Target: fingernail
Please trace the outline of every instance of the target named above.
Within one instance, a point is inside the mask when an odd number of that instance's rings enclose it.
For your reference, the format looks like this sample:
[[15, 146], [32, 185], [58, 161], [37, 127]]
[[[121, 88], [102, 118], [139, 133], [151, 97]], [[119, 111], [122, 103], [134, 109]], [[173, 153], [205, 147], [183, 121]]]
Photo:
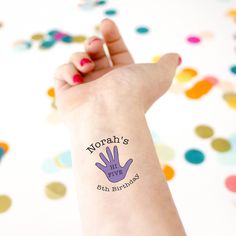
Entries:
[[95, 38], [93, 39], [89, 42], [89, 46], [90, 45], [96, 41], [97, 41], [101, 40], [99, 38]]
[[86, 64], [93, 62], [91, 60], [87, 58], [84, 58], [80, 61], [80, 65], [83, 66]]
[[181, 65], [182, 61], [182, 59], [179, 55], [178, 62], [178, 66]]
[[79, 74], [75, 74], [72, 79], [73, 79], [73, 82], [77, 84], [85, 82], [84, 81], [83, 76], [82, 78]]

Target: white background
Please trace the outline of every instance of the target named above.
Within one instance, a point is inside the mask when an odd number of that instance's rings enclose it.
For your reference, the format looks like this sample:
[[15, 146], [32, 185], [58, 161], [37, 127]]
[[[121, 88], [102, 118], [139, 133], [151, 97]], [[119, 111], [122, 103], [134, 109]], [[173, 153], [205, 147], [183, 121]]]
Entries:
[[[13, 50], [13, 43], [20, 39], [29, 39], [32, 34], [39, 32], [45, 33], [54, 28], [73, 34], [93, 35], [95, 26], [104, 18], [104, 10], [114, 8], [119, 12], [113, 18], [119, 26], [136, 62], [150, 62], [152, 56], [174, 51], [182, 54], [183, 64], [180, 68], [186, 66], [196, 68], [199, 73], [198, 79], [206, 75], [214, 75], [221, 79], [236, 83], [236, 77], [229, 72], [229, 67], [235, 63], [235, 41], [232, 36], [236, 33], [236, 25], [225, 13], [236, 5], [236, 1], [232, 0], [114, 0], [105, 5], [87, 11], [79, 10], [76, 0], [43, 0], [39, 1], [27, 0], [0, 0], [0, 19], [5, 25], [0, 31], [0, 140], [8, 142], [11, 149], [0, 166], [0, 194], [8, 194], [14, 202], [9, 211], [0, 215], [0, 236], [32, 235], [57, 236], [69, 235], [74, 236], [81, 235], [80, 221], [73, 179], [72, 170], [61, 171], [55, 174], [46, 174], [41, 169], [42, 162], [69, 148], [68, 134], [62, 124], [54, 125], [47, 122], [47, 117], [51, 110], [47, 89], [53, 85], [53, 74], [56, 67], [67, 61], [72, 52], [83, 50], [82, 45], [67, 45], [59, 44], [47, 51], [39, 50], [36, 45], [32, 50], [19, 53]], [[228, 137], [236, 131], [236, 111], [228, 107], [222, 98], [222, 92], [218, 89], [214, 89], [199, 101], [188, 100], [185, 96], [169, 93], [158, 101], [147, 114], [148, 122], [152, 130], [158, 133], [160, 140], [174, 148], [176, 155], [171, 163], [177, 174], [169, 183], [173, 196], [187, 232], [188, 236], [236, 236], [236, 195], [228, 192], [224, 185], [225, 178], [231, 174], [236, 174], [236, 165], [222, 165], [216, 160], [217, 153], [212, 150], [208, 140], [201, 140], [194, 135], [195, 126], [203, 123], [211, 125], [218, 136]], [[57, 201], [48, 200], [44, 193], [45, 184], [55, 180], [65, 183], [68, 190], [66, 197]], [[184, 152], [190, 148], [199, 148], [206, 153], [206, 160], [202, 165], [194, 166], [187, 163], [184, 159]], [[203, 31], [211, 31], [214, 35], [213, 40], [205, 40], [198, 46], [189, 45], [185, 39], [188, 34], [198, 34]], [[138, 35], [134, 29], [140, 25], [148, 25], [152, 31], [146, 35]]]

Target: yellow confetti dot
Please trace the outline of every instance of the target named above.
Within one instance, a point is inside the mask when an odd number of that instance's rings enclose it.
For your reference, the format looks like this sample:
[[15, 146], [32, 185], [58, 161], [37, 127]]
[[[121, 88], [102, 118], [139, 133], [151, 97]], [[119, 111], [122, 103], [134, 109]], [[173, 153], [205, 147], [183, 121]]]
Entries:
[[173, 148], [170, 147], [170, 146], [163, 144], [157, 144], [155, 145], [157, 154], [159, 159], [161, 163], [165, 163], [170, 161], [174, 159], [174, 155], [175, 155]]
[[167, 165], [166, 164], [163, 168], [163, 172], [167, 181], [171, 180], [175, 176], [175, 172], [173, 168], [171, 166]]
[[200, 137], [203, 138], [208, 138], [213, 136], [214, 132], [212, 128], [208, 126], [204, 125], [199, 125], [201, 126], [197, 126], [195, 129], [196, 134]]
[[39, 41], [44, 39], [44, 35], [40, 33], [38, 33], [31, 36], [31, 38], [32, 40]]
[[87, 37], [83, 35], [79, 35], [77, 36], [73, 36], [72, 39], [73, 42], [82, 43], [87, 39]]
[[228, 16], [232, 17], [236, 17], [236, 9], [231, 9], [233, 10], [229, 10], [227, 13]]
[[0, 195], [0, 213], [4, 213], [5, 212], [11, 207], [12, 203], [12, 201], [10, 197], [6, 195]]
[[224, 100], [226, 101], [229, 106], [230, 107], [234, 109], [236, 109], [236, 93], [232, 92], [233, 93], [227, 93], [223, 95]]
[[192, 68], [185, 68], [183, 69], [177, 74], [175, 78], [178, 82], [183, 83], [185, 83], [189, 81], [198, 74], [196, 70]]
[[212, 140], [211, 145], [213, 149], [219, 152], [226, 152], [230, 150], [231, 149], [231, 145], [229, 141], [223, 138], [214, 138], [216, 139]]
[[153, 56], [151, 62], [156, 63], [160, 60], [161, 56], [157, 55], [155, 56]]
[[59, 199], [65, 196], [66, 192], [66, 188], [64, 184], [59, 182], [53, 182], [49, 184], [45, 187], [45, 193], [48, 198], [53, 199]]

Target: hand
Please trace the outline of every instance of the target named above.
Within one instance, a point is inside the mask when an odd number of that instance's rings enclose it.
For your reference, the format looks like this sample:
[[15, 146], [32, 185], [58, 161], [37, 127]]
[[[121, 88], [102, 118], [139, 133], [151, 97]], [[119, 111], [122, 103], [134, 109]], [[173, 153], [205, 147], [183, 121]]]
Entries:
[[[134, 64], [134, 61], [123, 40], [114, 22], [108, 19], [101, 21], [100, 30], [103, 38], [93, 37], [89, 38], [85, 44], [85, 52], [78, 52], [73, 54], [70, 59], [70, 62], [59, 67], [55, 75], [56, 104], [59, 110], [66, 116], [70, 115], [74, 111], [78, 111], [81, 115], [81, 109], [88, 104], [98, 104], [101, 108], [103, 105], [99, 104], [100, 100], [107, 102], [111, 100], [126, 104], [133, 108], [139, 106], [145, 112], [159, 97], [165, 93], [171, 84], [176, 68], [179, 63], [180, 59], [178, 55], [173, 53], [164, 55], [158, 63]], [[103, 45], [104, 41], [108, 49], [110, 55], [106, 55]], [[75, 117], [73, 114], [71, 117]]]
[[104, 172], [108, 180], [113, 183], [118, 182], [124, 179], [126, 175], [129, 168], [133, 161], [132, 159], [129, 159], [123, 167], [120, 165], [119, 158], [118, 150], [117, 146], [114, 146], [113, 151], [113, 156], [109, 147], [106, 147], [106, 150], [109, 161], [107, 159], [102, 152], [99, 155], [101, 159], [105, 164], [105, 166], [100, 163], [96, 163], [95, 165], [101, 170]]

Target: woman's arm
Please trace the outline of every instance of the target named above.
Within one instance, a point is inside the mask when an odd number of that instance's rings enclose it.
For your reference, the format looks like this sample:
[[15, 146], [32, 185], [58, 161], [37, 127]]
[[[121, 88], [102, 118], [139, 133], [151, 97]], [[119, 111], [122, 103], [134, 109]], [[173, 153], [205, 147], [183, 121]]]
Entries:
[[[63, 115], [71, 133], [73, 165], [78, 193], [78, 201], [80, 206], [85, 235], [98, 236], [144, 236], [180, 236], [185, 235], [184, 230], [175, 207], [165, 180], [163, 176], [145, 118], [145, 113], [154, 102], [169, 88], [179, 61], [179, 56], [175, 54], [167, 54], [161, 58], [159, 62], [154, 64], [135, 64], [115, 24], [110, 20], [103, 20], [100, 27], [103, 39], [93, 37], [89, 39], [85, 45], [86, 52], [73, 53], [69, 63], [62, 66], [57, 70], [55, 87], [57, 107]], [[103, 46], [104, 40], [109, 52], [109, 58], [105, 52]]]

